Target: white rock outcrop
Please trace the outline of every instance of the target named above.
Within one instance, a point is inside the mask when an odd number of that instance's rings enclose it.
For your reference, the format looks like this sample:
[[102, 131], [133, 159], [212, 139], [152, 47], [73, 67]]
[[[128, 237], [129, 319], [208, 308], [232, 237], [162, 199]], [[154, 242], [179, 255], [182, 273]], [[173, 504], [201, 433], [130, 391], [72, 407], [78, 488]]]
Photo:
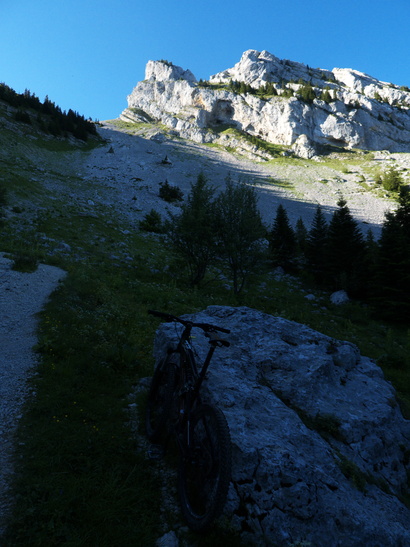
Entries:
[[[128, 108], [120, 115], [123, 120], [144, 121], [153, 119], [164, 124], [182, 137], [191, 139], [197, 142], [221, 142], [221, 129], [232, 127], [252, 137], [258, 137], [269, 142], [290, 147], [303, 135], [318, 151], [324, 145], [372, 150], [388, 150], [392, 152], [410, 152], [410, 89], [380, 81], [356, 70], [336, 68], [332, 70], [314, 69], [304, 64], [280, 59], [265, 51], [248, 50], [234, 67], [212, 76], [209, 83], [197, 82], [192, 72], [173, 65], [167, 61], [149, 61], [146, 68], [146, 78], [136, 86], [128, 98]], [[229, 84], [233, 81], [246, 84], [255, 90], [269, 83], [273, 84], [274, 94], [262, 96], [248, 90], [232, 90]], [[315, 98], [308, 100], [302, 98], [303, 90], [307, 84], [312, 87]], [[223, 141], [229, 140], [229, 135], [223, 134]]]
[[[225, 512], [233, 526], [241, 532], [246, 544], [287, 546], [292, 545], [389, 547], [410, 546], [410, 511], [400, 496], [408, 494], [410, 465], [410, 422], [403, 418], [392, 387], [384, 378], [381, 370], [371, 359], [361, 356], [357, 347], [348, 342], [335, 340], [303, 325], [247, 308], [211, 306], [204, 311], [187, 317], [197, 322], [205, 322], [229, 328], [231, 347], [216, 351], [206, 380], [207, 398], [222, 409], [229, 423], [233, 448], [232, 483]], [[154, 354], [159, 361], [167, 347], [175, 345], [177, 340], [175, 323], [160, 325], [155, 339]], [[199, 329], [195, 329], [194, 347], [202, 359], [206, 354], [208, 342]]]

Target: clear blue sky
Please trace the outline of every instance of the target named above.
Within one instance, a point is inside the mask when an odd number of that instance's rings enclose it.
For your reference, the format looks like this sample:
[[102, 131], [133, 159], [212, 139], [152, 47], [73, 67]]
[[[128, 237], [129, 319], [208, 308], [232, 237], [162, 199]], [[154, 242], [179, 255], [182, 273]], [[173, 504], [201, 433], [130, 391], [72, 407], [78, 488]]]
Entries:
[[347, 0], [340, 2], [329, 0], [260, 0], [256, 2], [241, 0], [119, 0], [0, 0], [0, 80], [19, 92], [28, 89], [43, 100], [46, 95], [64, 110], [71, 108], [87, 117], [102, 120], [116, 118], [127, 105], [126, 97], [143, 77], [147, 60], [166, 59], [193, 72], [197, 78], [208, 79], [210, 75], [233, 66], [247, 49], [267, 50], [277, 56], [321, 68], [354, 68], [384, 81], [410, 86], [410, 0]]

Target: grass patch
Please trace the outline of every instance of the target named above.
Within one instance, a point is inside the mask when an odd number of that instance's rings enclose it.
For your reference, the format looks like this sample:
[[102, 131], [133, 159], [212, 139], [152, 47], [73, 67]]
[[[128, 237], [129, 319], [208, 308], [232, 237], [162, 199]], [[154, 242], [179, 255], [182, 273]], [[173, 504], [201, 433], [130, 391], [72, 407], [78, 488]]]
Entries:
[[36, 142], [36, 146], [51, 152], [72, 152], [76, 151], [80, 148], [85, 152], [89, 151], [97, 147], [102, 146], [105, 144], [100, 138], [92, 137], [88, 138], [87, 142], [81, 143], [73, 142], [66, 139], [58, 139], [42, 137], [39, 137]]
[[294, 187], [294, 186], [291, 182], [284, 180], [277, 179], [271, 176], [272, 177], [268, 177], [267, 182], [270, 184], [286, 189], [290, 189]]
[[287, 148], [286, 146], [279, 145], [271, 143], [261, 138], [240, 130], [233, 126], [229, 124], [221, 124], [213, 128], [213, 132], [217, 134], [221, 134], [230, 135], [248, 144], [255, 146], [259, 149], [269, 153], [273, 159], [282, 155]]

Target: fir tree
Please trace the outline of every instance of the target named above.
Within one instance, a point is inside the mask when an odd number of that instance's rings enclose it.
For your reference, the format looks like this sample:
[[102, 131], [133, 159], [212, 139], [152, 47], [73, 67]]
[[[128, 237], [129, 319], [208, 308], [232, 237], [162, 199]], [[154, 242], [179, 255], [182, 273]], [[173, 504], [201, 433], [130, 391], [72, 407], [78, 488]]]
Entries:
[[288, 270], [293, 268], [295, 264], [296, 252], [296, 239], [295, 234], [289, 222], [285, 208], [280, 204], [277, 208], [277, 210], [272, 229], [268, 236], [270, 252], [274, 266], [281, 266], [285, 269]]
[[374, 240], [373, 232], [369, 229], [366, 236], [365, 244], [364, 265], [363, 276], [366, 281], [364, 289], [364, 296], [368, 299], [374, 298], [378, 291], [378, 276], [379, 254], [379, 249], [378, 242]]
[[398, 200], [399, 202], [399, 206], [395, 213], [395, 214], [405, 237], [408, 242], [410, 242], [410, 188], [407, 186], [401, 186], [399, 192], [399, 196]]
[[296, 246], [299, 262], [302, 263], [305, 261], [307, 245], [308, 234], [308, 230], [306, 228], [302, 218], [300, 217], [297, 222], [295, 230]]
[[328, 103], [332, 102], [332, 97], [329, 90], [330, 89], [329, 86], [326, 86], [322, 92], [320, 96], [320, 100], [324, 101], [324, 102]]
[[343, 289], [356, 296], [360, 295], [364, 280], [363, 277], [363, 260], [365, 247], [362, 234], [357, 223], [352, 216], [345, 200], [342, 197], [338, 202], [338, 208], [334, 213], [329, 226], [327, 242], [327, 270], [329, 286], [334, 290]]
[[316, 97], [316, 95], [312, 86], [310, 83], [304, 83], [297, 93], [300, 98], [300, 99], [309, 104], [313, 102], [313, 101]]
[[327, 261], [326, 257], [327, 253], [327, 239], [328, 225], [324, 214], [320, 205], [318, 205], [313, 219], [311, 228], [308, 234], [306, 249], [306, 254], [308, 267], [316, 282], [320, 284], [324, 282]]
[[378, 299], [384, 310], [384, 313], [392, 319], [408, 320], [410, 309], [410, 197], [410, 191], [403, 186], [400, 191], [399, 202], [399, 208], [394, 212], [387, 213], [379, 243], [379, 280], [380, 290]]

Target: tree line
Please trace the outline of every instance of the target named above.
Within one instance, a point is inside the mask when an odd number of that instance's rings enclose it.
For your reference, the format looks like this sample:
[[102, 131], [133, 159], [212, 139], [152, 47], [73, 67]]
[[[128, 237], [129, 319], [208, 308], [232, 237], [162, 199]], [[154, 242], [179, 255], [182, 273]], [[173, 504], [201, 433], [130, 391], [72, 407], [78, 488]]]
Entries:
[[311, 226], [307, 228], [301, 217], [293, 228], [290, 222], [286, 210], [282, 205], [278, 205], [271, 227], [263, 223], [257, 204], [257, 195], [254, 187], [244, 183], [234, 183], [231, 179], [227, 180], [226, 189], [215, 197], [216, 193], [203, 174], [200, 173], [179, 213], [173, 215], [163, 224], [159, 214], [152, 210], [141, 223], [141, 228], [165, 233], [167, 242], [188, 268], [190, 281], [194, 286], [201, 283], [210, 267], [220, 266], [229, 272], [235, 293], [241, 291], [252, 273], [259, 271], [263, 264], [269, 264], [271, 268], [281, 267], [285, 272], [301, 276], [318, 287], [332, 291], [344, 289], [351, 297], [363, 300], [374, 305], [387, 317], [399, 320], [408, 320], [410, 305], [410, 192], [407, 186], [400, 186], [398, 208], [393, 212], [387, 213], [382, 228], [380, 240], [376, 241], [370, 229], [365, 236], [351, 214], [345, 200], [341, 197], [331, 218], [328, 222], [321, 206], [317, 205]]
[[43, 102], [33, 93], [26, 89], [23, 93], [19, 94], [4, 83], [0, 83], [0, 99], [17, 109], [14, 116], [16, 120], [31, 125], [36, 123], [42, 131], [57, 137], [61, 136], [65, 137], [69, 134], [80, 140], [87, 141], [89, 135], [97, 135], [95, 124], [90, 120], [85, 119], [84, 117], [71, 109], [64, 111], [46, 96]]
[[[311, 83], [301, 79], [297, 81], [290, 81], [282, 80], [279, 85], [280, 93], [273, 82], [267, 82], [263, 85], [257, 88], [242, 81], [230, 80], [228, 84], [224, 85], [220, 84], [210, 84], [209, 82], [201, 80], [197, 83], [201, 87], [214, 87], [216, 88], [223, 87], [236, 94], [248, 94], [255, 95], [262, 99], [279, 95], [285, 98], [295, 97], [304, 102], [311, 104], [317, 98], [328, 103], [337, 100], [336, 89], [331, 95], [330, 88], [328, 85], [318, 91], [313, 87]], [[299, 89], [296, 91], [291, 87], [287, 85], [292, 83], [296, 83], [300, 85]]]

